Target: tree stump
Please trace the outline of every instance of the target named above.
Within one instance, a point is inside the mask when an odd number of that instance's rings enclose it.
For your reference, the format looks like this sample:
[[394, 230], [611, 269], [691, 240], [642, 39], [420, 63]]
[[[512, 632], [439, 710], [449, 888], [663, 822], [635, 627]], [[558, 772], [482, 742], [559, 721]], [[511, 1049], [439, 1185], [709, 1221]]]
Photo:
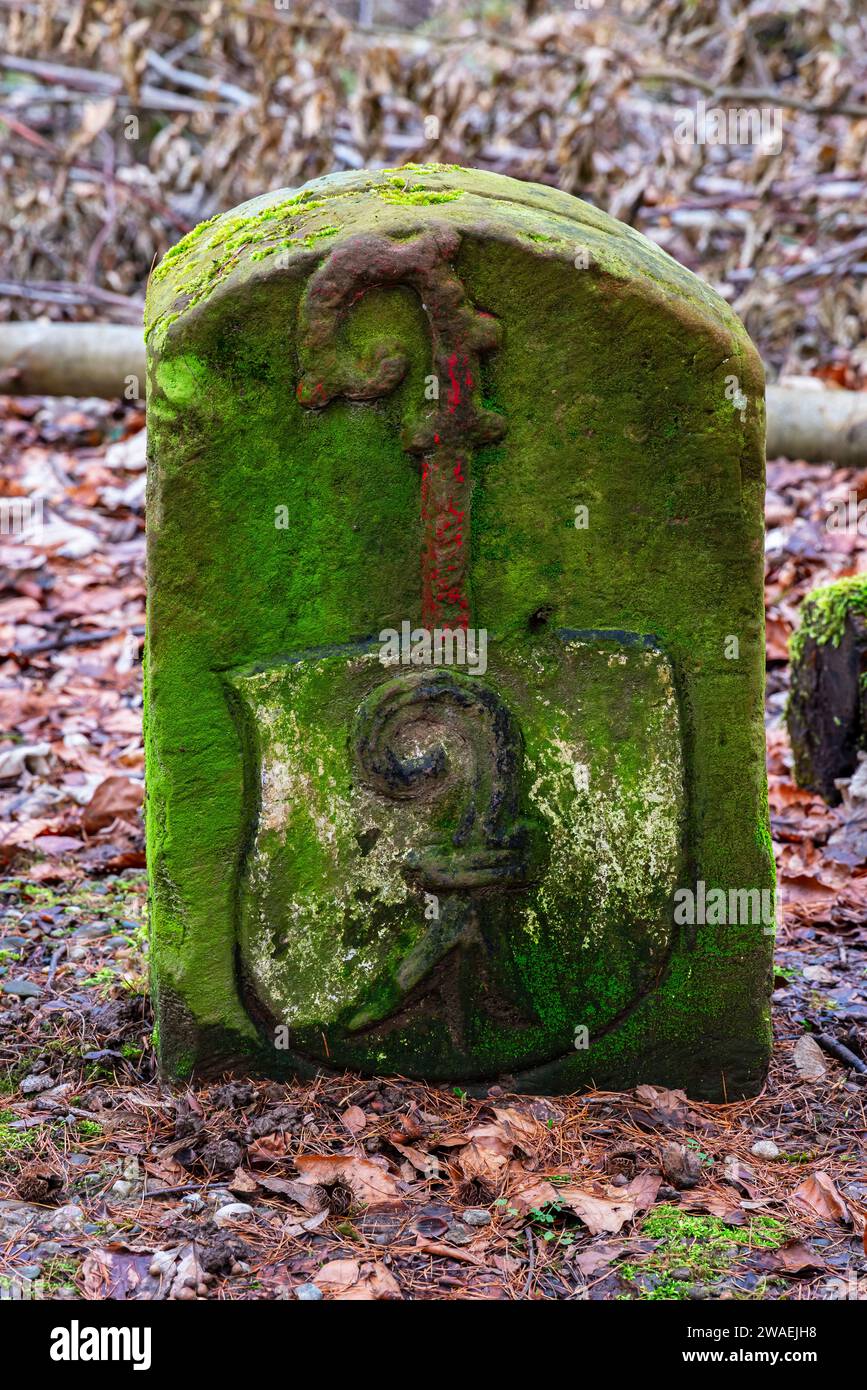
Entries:
[[818, 792], [829, 804], [837, 804], [841, 798], [835, 781], [851, 775], [856, 767], [858, 751], [865, 746], [867, 723], [867, 576], [860, 575], [814, 590], [803, 603], [801, 625], [790, 644], [791, 686], [786, 718], [794, 757], [794, 774], [799, 786]]

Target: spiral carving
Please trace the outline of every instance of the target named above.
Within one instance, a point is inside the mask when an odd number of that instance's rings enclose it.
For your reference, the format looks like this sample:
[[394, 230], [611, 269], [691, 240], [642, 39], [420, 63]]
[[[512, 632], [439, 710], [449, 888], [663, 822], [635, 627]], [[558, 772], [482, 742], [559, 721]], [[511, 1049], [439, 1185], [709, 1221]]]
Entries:
[[[434, 798], [458, 777], [466, 789], [466, 800], [456, 828], [448, 841], [409, 853], [405, 867], [423, 886], [448, 890], [463, 890], [493, 886], [517, 886], [527, 881], [529, 870], [529, 823], [518, 817], [518, 790], [523, 752], [523, 739], [513, 716], [496, 694], [473, 678], [443, 671], [414, 673], [382, 683], [366, 698], [356, 713], [353, 735], [356, 760], [364, 778], [380, 795], [397, 800]], [[400, 735], [418, 724], [421, 738], [434, 740], [437, 727], [451, 730], [468, 750], [467, 762], [453, 768], [445, 746], [439, 742], [412, 756], [398, 752]]]

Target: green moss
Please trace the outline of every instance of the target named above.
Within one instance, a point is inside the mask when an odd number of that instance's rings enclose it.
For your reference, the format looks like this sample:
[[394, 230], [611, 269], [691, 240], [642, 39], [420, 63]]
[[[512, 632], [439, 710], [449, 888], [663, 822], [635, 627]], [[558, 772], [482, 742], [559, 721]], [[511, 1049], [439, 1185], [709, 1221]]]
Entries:
[[57, 1293], [62, 1289], [74, 1288], [74, 1282], [81, 1264], [81, 1257], [58, 1255], [53, 1255], [44, 1263], [40, 1276], [40, 1280], [44, 1293], [50, 1296]]
[[[248, 256], [251, 261], [264, 259], [276, 250], [313, 249], [319, 241], [336, 234], [339, 229], [335, 224], [314, 229], [299, 237], [289, 235], [303, 229], [304, 221], [325, 207], [326, 201], [299, 194], [258, 212], [246, 215], [216, 217], [194, 229], [166, 254], [151, 275], [151, 286], [156, 287], [171, 277], [174, 281], [173, 296], [161, 313], [146, 316], [145, 341], [156, 331], [161, 342], [181, 311], [174, 306], [180, 298], [187, 311], [203, 302], [220, 282]], [[258, 251], [253, 249], [266, 240], [275, 243]], [[205, 241], [204, 232], [213, 228], [213, 234]]]
[[847, 618], [850, 612], [867, 616], [867, 575], [856, 575], [813, 590], [807, 595], [802, 604], [800, 626], [790, 639], [789, 647], [790, 661], [797, 664], [802, 658], [805, 644], [808, 638], [820, 646], [829, 643], [834, 647], [838, 646], [843, 636]]
[[443, 165], [436, 163], [408, 163], [404, 165], [386, 168], [379, 172], [384, 176], [406, 175], [408, 173], [428, 174], [459, 173], [467, 172], [461, 166], [454, 164]]
[[432, 191], [417, 187], [408, 187], [396, 186], [377, 190], [377, 194], [384, 202], [397, 206], [433, 206], [453, 202], [462, 196], [460, 190]]
[[[620, 1275], [631, 1281], [646, 1275], [652, 1276], [652, 1285], [639, 1296], [651, 1300], [680, 1300], [689, 1298], [692, 1285], [713, 1283], [728, 1272], [742, 1251], [753, 1249], [776, 1250], [789, 1238], [786, 1226], [775, 1218], [753, 1215], [746, 1226], [740, 1227], [728, 1225], [717, 1217], [687, 1214], [672, 1206], [659, 1206], [642, 1222], [641, 1235], [657, 1241], [658, 1245], [652, 1255], [637, 1264], [620, 1265]], [[674, 1277], [673, 1270], [689, 1270], [688, 1276]]]
[[0, 1157], [22, 1154], [30, 1151], [36, 1143], [38, 1131], [34, 1129], [17, 1130], [12, 1128], [12, 1124], [17, 1118], [13, 1111], [0, 1111]]

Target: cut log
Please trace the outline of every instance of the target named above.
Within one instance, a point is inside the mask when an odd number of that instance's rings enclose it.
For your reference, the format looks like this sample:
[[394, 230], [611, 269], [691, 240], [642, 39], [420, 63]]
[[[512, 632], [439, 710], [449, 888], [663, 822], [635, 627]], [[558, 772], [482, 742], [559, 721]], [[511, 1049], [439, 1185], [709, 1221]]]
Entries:
[[0, 325], [0, 393], [19, 395], [49, 395], [141, 399], [145, 392], [145, 353], [142, 329], [138, 327], [102, 324], [26, 323], [13, 322]]
[[803, 385], [770, 385], [766, 388], [767, 422], [766, 454], [770, 458], [782, 457], [813, 462], [831, 461], [841, 466], [862, 466], [867, 464], [867, 391], [832, 390], [808, 384]]
[[[101, 324], [19, 323], [0, 324], [0, 393], [15, 394], [124, 397], [144, 396], [145, 358], [142, 331], [139, 327]], [[811, 378], [802, 385], [794, 383], [767, 386], [767, 455], [772, 457], [834, 462], [846, 466], [867, 465], [867, 392], [824, 389]]]
[[795, 779], [801, 787], [818, 792], [831, 805], [842, 799], [835, 780], [851, 776], [857, 766], [858, 750], [867, 746], [867, 692], [864, 679], [867, 672], [867, 576], [860, 575], [815, 590], [803, 601], [801, 625], [790, 644], [791, 681], [787, 721], [793, 753]]

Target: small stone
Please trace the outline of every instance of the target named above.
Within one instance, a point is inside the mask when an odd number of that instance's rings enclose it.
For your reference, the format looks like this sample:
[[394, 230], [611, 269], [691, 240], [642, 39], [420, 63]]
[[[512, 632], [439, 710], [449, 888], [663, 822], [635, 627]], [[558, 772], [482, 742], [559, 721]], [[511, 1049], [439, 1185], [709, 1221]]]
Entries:
[[75, 929], [72, 934], [73, 938], [77, 940], [82, 939], [86, 940], [106, 936], [109, 931], [109, 927], [107, 923], [97, 922], [93, 922], [84, 925]]
[[617, 1188], [621, 1188], [628, 1185], [629, 1180], [626, 1175], [622, 1173], [617, 1173], [611, 1180], [611, 1185]]
[[214, 1224], [222, 1229], [235, 1221], [244, 1220], [254, 1215], [253, 1209], [249, 1204], [238, 1202], [229, 1202], [218, 1209], [213, 1216]]
[[41, 988], [31, 981], [24, 979], [13, 979], [0, 982], [0, 991], [20, 998], [37, 997], [42, 993]]
[[322, 1290], [313, 1283], [305, 1283], [297, 1287], [295, 1291], [295, 1296], [298, 1300], [305, 1301], [317, 1301], [322, 1300], [324, 1296]]
[[472, 1232], [467, 1230], [464, 1226], [453, 1223], [446, 1228], [443, 1239], [450, 1244], [458, 1246], [470, 1244], [474, 1237]]
[[128, 1197], [133, 1192], [135, 1185], [132, 1181], [125, 1179], [118, 1179], [112, 1185], [111, 1191], [118, 1196], [123, 1197]]
[[679, 1267], [671, 1270], [671, 1278], [683, 1282], [687, 1281], [691, 1278], [692, 1272], [688, 1267]]
[[187, 1193], [182, 1198], [182, 1204], [186, 1206], [188, 1210], [195, 1213], [199, 1213], [205, 1209], [205, 1203], [201, 1196], [196, 1193]]
[[34, 1280], [40, 1277], [42, 1267], [38, 1264], [29, 1264], [18, 1266], [14, 1269], [14, 1276], [23, 1280]]
[[481, 1208], [468, 1208], [463, 1211], [462, 1218], [465, 1224], [474, 1227], [482, 1227], [491, 1224], [492, 1219], [491, 1214], [488, 1210]]
[[31, 1074], [22, 1079], [19, 1085], [19, 1089], [22, 1095], [29, 1095], [48, 1090], [55, 1084], [53, 1078], [48, 1074], [43, 1075]]
[[777, 1145], [771, 1140], [760, 1140], [752, 1145], [750, 1152], [753, 1156], [769, 1160], [776, 1159], [779, 1155], [780, 1151]]
[[174, 1295], [175, 1299], [184, 1301], [195, 1300], [197, 1296], [195, 1289], [184, 1284]]
[[62, 1232], [67, 1231], [71, 1232], [83, 1227], [85, 1218], [82, 1208], [75, 1204], [68, 1204], [59, 1208], [51, 1218], [50, 1225], [56, 1231]]

